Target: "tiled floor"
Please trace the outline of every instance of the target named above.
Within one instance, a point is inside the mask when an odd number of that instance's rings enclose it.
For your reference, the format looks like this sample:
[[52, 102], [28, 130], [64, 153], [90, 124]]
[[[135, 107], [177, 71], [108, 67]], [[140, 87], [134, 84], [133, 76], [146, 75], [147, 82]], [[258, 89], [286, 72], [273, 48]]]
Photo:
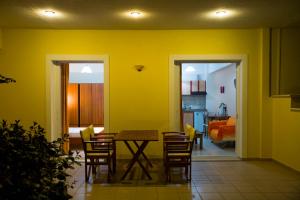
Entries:
[[200, 150], [200, 147], [199, 143], [194, 145], [193, 156], [193, 158], [204, 157], [237, 157], [236, 152], [235, 154], [235, 149], [232, 144], [228, 143], [229, 144], [224, 143], [216, 144], [211, 142], [211, 141], [208, 137], [204, 137], [203, 140], [203, 149]]
[[188, 199], [203, 200], [241, 200], [300, 200], [300, 173], [292, 170], [272, 161], [224, 161], [222, 162], [193, 162], [192, 169], [192, 179], [191, 183], [177, 184], [165, 184], [165, 183], [149, 186], [145, 185], [139, 186], [140, 185], [114, 184], [109, 184], [105, 183], [99, 184], [84, 183], [84, 169], [83, 165], [72, 172], [77, 181], [74, 188], [70, 192], [75, 199], [92, 199], [115, 200], [188, 200]]

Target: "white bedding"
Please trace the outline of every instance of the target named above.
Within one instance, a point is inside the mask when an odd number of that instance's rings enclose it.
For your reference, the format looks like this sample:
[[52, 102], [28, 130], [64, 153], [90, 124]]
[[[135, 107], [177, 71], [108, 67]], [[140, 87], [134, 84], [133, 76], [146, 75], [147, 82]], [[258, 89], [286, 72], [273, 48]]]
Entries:
[[[88, 127], [69, 127], [69, 137], [80, 137], [80, 130], [82, 130]], [[95, 133], [99, 133], [103, 131], [104, 129], [104, 127], [94, 127], [94, 129]]]

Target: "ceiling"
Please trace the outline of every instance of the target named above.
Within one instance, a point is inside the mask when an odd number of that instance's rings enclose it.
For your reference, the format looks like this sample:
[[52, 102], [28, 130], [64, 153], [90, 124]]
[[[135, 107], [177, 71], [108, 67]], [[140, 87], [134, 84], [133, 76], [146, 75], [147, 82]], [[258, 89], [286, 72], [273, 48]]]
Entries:
[[[214, 72], [230, 66], [232, 66], [233, 63], [182, 63], [182, 79], [183, 81], [198, 80], [205, 80], [207, 79], [207, 75]], [[189, 71], [188, 68], [192, 68], [193, 70], [194, 71]]]
[[[300, 0], [101, 0], [1, 0], [0, 3], [0, 27], [9, 28], [42, 28], [65, 29], [190, 29], [213, 28], [246, 28], [269, 27], [300, 26]], [[36, 13], [44, 9], [48, 10], [52, 8], [60, 15], [52, 18], [47, 18]], [[137, 10], [143, 12], [143, 17], [137, 19], [128, 17], [127, 12]], [[226, 9], [229, 14], [226, 18], [219, 18], [214, 15], [218, 9]]]

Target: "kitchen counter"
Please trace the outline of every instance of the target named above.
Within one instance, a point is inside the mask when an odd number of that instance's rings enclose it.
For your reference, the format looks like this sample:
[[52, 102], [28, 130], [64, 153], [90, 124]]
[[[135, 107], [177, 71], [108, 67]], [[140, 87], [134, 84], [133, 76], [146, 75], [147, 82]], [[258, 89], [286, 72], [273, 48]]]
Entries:
[[183, 112], [207, 112], [207, 109], [182, 109]]

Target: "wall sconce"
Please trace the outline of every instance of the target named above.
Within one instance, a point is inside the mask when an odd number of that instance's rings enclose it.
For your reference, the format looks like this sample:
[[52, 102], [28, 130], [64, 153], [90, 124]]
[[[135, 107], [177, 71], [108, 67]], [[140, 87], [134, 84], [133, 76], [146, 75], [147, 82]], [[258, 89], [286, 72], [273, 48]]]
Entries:
[[140, 72], [144, 69], [144, 66], [142, 65], [136, 65], [134, 66], [137, 71]]

